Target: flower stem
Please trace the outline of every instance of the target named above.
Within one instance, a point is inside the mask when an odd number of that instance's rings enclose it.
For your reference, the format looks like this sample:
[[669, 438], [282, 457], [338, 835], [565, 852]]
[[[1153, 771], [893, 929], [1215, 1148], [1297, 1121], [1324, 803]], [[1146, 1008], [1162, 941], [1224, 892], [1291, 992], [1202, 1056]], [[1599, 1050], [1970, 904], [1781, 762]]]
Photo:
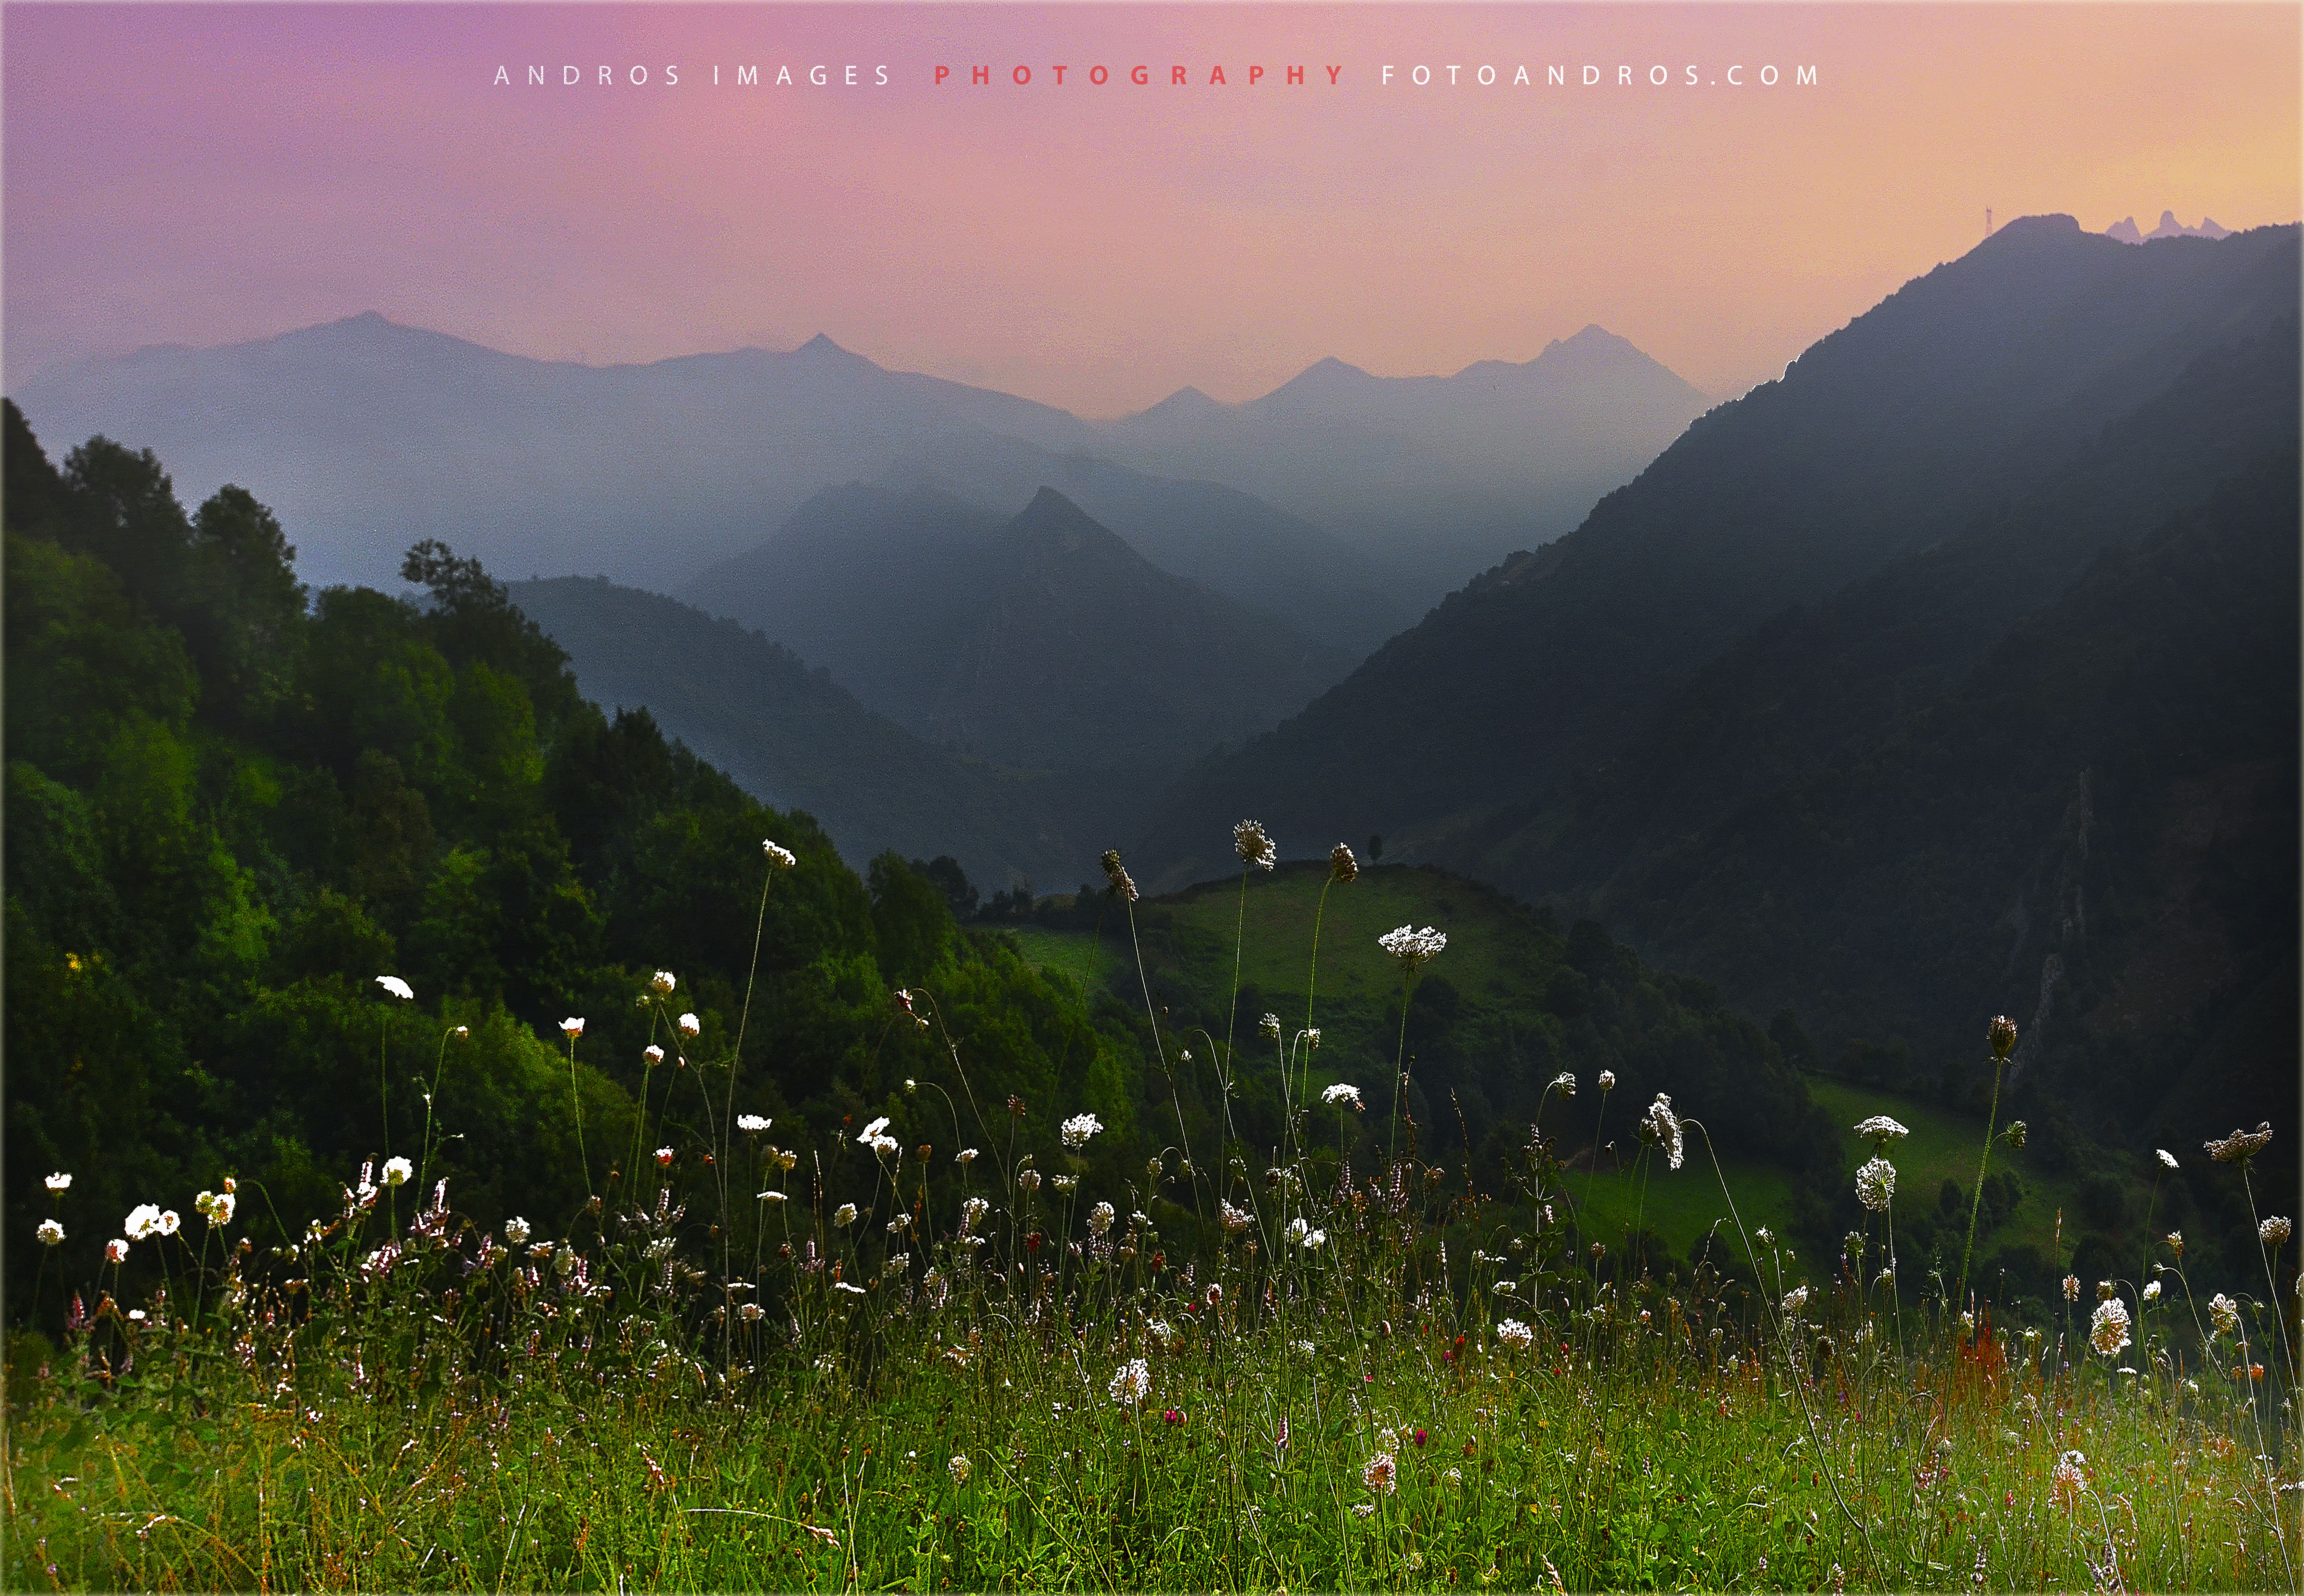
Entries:
[[1955, 1295], [1954, 1312], [1965, 1302], [1969, 1264], [1986, 1175], [1988, 1168], [1989, 1154], [1996, 1124], [1996, 1111], [2005, 1060], [1995, 1058], [1994, 1088], [1976, 1188], [1972, 1201], [1970, 1220], [1963, 1250], [1959, 1288]]

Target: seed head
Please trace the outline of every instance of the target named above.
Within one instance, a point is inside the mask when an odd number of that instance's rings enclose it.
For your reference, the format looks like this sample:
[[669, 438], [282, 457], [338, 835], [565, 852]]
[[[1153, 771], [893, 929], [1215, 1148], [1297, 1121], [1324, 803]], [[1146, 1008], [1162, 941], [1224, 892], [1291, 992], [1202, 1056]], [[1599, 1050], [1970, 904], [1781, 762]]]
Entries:
[[2287, 1217], [2274, 1216], [2265, 1218], [2259, 1226], [2259, 1235], [2261, 1242], [2269, 1246], [2277, 1247], [2283, 1244], [2289, 1239], [2291, 1233], [2291, 1220]]
[[2004, 1015], [1998, 1015], [1990, 1022], [1987, 1033], [1988, 1040], [1995, 1059], [2005, 1059], [2016, 1045], [2018, 1032], [2015, 1022]]
[[1332, 880], [1339, 882], [1348, 883], [1355, 879], [1359, 871], [1357, 861], [1352, 852], [1345, 844], [1338, 843], [1332, 850], [1330, 859]]
[[2219, 1293], [2212, 1300], [2208, 1306], [2210, 1318], [2217, 1334], [2232, 1334], [2238, 1329], [2239, 1314], [2237, 1303], [2224, 1294]]
[[1111, 890], [1120, 896], [1123, 900], [1131, 904], [1139, 900], [1138, 889], [1122, 864], [1120, 853], [1116, 849], [1105, 851], [1101, 858], [1101, 863]]
[[973, 1470], [970, 1457], [963, 1454], [952, 1456], [947, 1464], [947, 1471], [955, 1485], [965, 1486]]
[[1858, 1169], [1855, 1179], [1856, 1193], [1862, 1206], [1873, 1212], [1886, 1211], [1893, 1198], [1897, 1171], [1894, 1166], [1883, 1157], [1876, 1156]]
[[2130, 1317], [2124, 1302], [2115, 1295], [2100, 1302], [2093, 1318], [2089, 1336], [2090, 1346], [2100, 1355], [2110, 1359], [2130, 1345]]
[[1671, 1170], [1681, 1168], [1684, 1156], [1682, 1122], [1673, 1110], [1668, 1095], [1659, 1093], [1644, 1116], [1639, 1127], [1642, 1139], [1665, 1150]]
[[1276, 863], [1276, 848], [1260, 823], [1255, 820], [1244, 819], [1234, 828], [1234, 849], [1245, 863], [1259, 866], [1269, 871]]
[[2204, 1143], [2214, 1161], [2246, 1164], [2271, 1141], [2273, 1133], [2270, 1122], [2265, 1121], [2253, 1132], [2237, 1130], [2226, 1138]]

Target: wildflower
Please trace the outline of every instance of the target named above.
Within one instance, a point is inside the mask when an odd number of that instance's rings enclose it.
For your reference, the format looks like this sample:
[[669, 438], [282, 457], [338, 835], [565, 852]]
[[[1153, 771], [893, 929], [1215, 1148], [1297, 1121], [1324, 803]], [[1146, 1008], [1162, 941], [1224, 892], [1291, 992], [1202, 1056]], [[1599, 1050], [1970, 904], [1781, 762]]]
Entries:
[[1445, 935], [1430, 927], [1417, 931], [1411, 925], [1404, 925], [1378, 937], [1378, 942], [1384, 951], [1400, 960], [1406, 970], [1413, 971], [1444, 950], [1447, 939]]
[[385, 989], [389, 995], [403, 1000], [412, 1000], [413, 995], [412, 989], [405, 981], [396, 975], [380, 975], [375, 978], [375, 982]]
[[1151, 1321], [1147, 1327], [1147, 1334], [1155, 1344], [1165, 1349], [1172, 1343], [1175, 1334], [1173, 1328], [1164, 1320]]
[[1959, 1327], [1961, 1339], [1965, 1340], [1972, 1337], [1975, 1328], [1975, 1316], [1973, 1312], [1964, 1311], [1959, 1315]]
[[971, 1148], [962, 1150], [955, 1155], [955, 1162], [963, 1166], [972, 1163], [979, 1155], [978, 1150]]
[[1369, 1502], [1352, 1505], [1351, 1511], [1355, 1516], [1364, 1518], [1372, 1516], [1376, 1511], [1376, 1507]]
[[1325, 1089], [1321, 1096], [1324, 1104], [1333, 1107], [1348, 1105], [1357, 1111], [1365, 1111], [1359, 1088], [1348, 1083], [1337, 1082]]
[[1064, 1175], [1051, 1177], [1050, 1184], [1055, 1190], [1060, 1193], [1069, 1195], [1076, 1191], [1078, 1181], [1076, 1176]]
[[891, 1122], [886, 1116], [881, 1116], [871, 1120], [855, 1139], [860, 1144], [870, 1145], [885, 1133]]
[[1572, 1099], [1576, 1092], [1578, 1084], [1577, 1078], [1572, 1073], [1563, 1072], [1551, 1082], [1552, 1089], [1556, 1090], [1564, 1097]]
[[661, 1064], [665, 1057], [665, 1051], [661, 1046], [653, 1044], [644, 1048], [644, 1058], [646, 1066], [651, 1068]]
[[2012, 1121], [2003, 1133], [2013, 1150], [2020, 1150], [2025, 1147], [2029, 1134], [2029, 1126], [2023, 1119], [2017, 1119]]
[[1321, 1228], [1313, 1228], [1303, 1236], [1300, 1244], [1306, 1251], [1316, 1249], [1325, 1244], [1326, 1239], [1325, 1230]]
[[46, 1176], [46, 1189], [52, 1193], [61, 1193], [69, 1189], [72, 1182], [72, 1176], [67, 1173], [57, 1172]]
[[1331, 849], [1330, 862], [1332, 881], [1348, 883], [1355, 879], [1359, 871], [1356, 857], [1347, 845], [1339, 843]]
[[2076, 1507], [2080, 1494], [2088, 1483], [2084, 1470], [2086, 1460], [2083, 1454], [2077, 1450], [2067, 1450], [2061, 1456], [2051, 1473], [2051, 1500], [2065, 1507]]
[[1205, 1300], [1207, 1306], [1213, 1309], [1220, 1304], [1224, 1296], [1223, 1286], [1219, 1284], [1212, 1283], [1207, 1289]]
[[1883, 1157], [1876, 1156], [1858, 1169], [1855, 1179], [1856, 1193], [1862, 1206], [1874, 1212], [1886, 1211], [1893, 1198], [1897, 1172], [1893, 1165]]
[[1643, 1139], [1665, 1150], [1670, 1168], [1676, 1171], [1682, 1167], [1684, 1154], [1681, 1121], [1673, 1109], [1669, 1095], [1659, 1093], [1640, 1122], [1640, 1133]]
[[61, 1223], [52, 1218], [40, 1222], [36, 1230], [38, 1240], [44, 1244], [53, 1246], [58, 1244], [64, 1239], [65, 1232]]
[[523, 1218], [514, 1216], [507, 1219], [504, 1227], [504, 1238], [510, 1246], [516, 1248], [526, 1244], [531, 1236], [532, 1227]]
[[788, 1150], [777, 1150], [774, 1155], [773, 1160], [780, 1169], [788, 1173], [795, 1167], [798, 1160], [798, 1154]]
[[867, 1295], [864, 1288], [845, 1281], [837, 1281], [833, 1285], [835, 1291], [850, 1295]]
[[181, 1226], [181, 1218], [175, 1210], [168, 1210], [161, 1212], [155, 1222], [155, 1231], [162, 1237], [176, 1235]]
[[1259, 1023], [1259, 1031], [1269, 1040], [1278, 1040], [1281, 1033], [1281, 1023], [1276, 1014], [1266, 1013]]
[[2124, 1303], [2116, 1295], [2100, 1302], [2093, 1319], [2089, 1335], [2090, 1346], [2101, 1355], [2110, 1359], [2130, 1344], [2128, 1311]]
[[1250, 1215], [1226, 1201], [1222, 1201], [1219, 1206], [1219, 1218], [1221, 1226], [1227, 1233], [1237, 1234], [1246, 1230], [1250, 1223]]
[[2114, 1282], [2109, 1279], [2103, 1279], [2098, 1282], [2096, 1288], [2096, 1297], [2099, 1302], [2109, 1300], [2117, 1295], [2117, 1287]]
[[1091, 1137], [1105, 1128], [1093, 1113], [1080, 1113], [1063, 1121], [1060, 1128], [1063, 1142], [1068, 1149], [1077, 1150], [1084, 1147]]
[[1364, 1465], [1361, 1475], [1365, 1486], [1375, 1495], [1391, 1494], [1397, 1490], [1397, 1466], [1392, 1453], [1380, 1451]]
[[2164, 1240], [2179, 1261], [2182, 1259], [2184, 1248], [2183, 1238], [2181, 1231], [2172, 1231]]
[[2270, 1123], [2266, 1120], [2254, 1132], [2237, 1130], [2225, 1139], [2207, 1142], [2204, 1144], [2214, 1161], [2246, 1163], [2272, 1140], [2273, 1132]]
[[230, 1222], [236, 1210], [236, 1197], [229, 1192], [219, 1193], [203, 1191], [195, 1199], [195, 1209], [215, 1227], [221, 1227]]
[[1258, 865], [1270, 871], [1276, 861], [1276, 849], [1259, 822], [1244, 819], [1234, 828], [1234, 849], [1246, 864]]
[[660, 1167], [666, 1167], [673, 1162], [675, 1156], [674, 1150], [668, 1145], [656, 1149], [654, 1155], [655, 1160]]
[[756, 1199], [772, 1203], [782, 1203], [787, 1200], [787, 1194], [782, 1191], [771, 1189], [756, 1193]]
[[883, 1134], [871, 1139], [870, 1146], [877, 1155], [885, 1159], [895, 1156], [901, 1150], [899, 1142], [893, 1137]]
[[836, 1227], [844, 1227], [854, 1222], [858, 1216], [858, 1210], [853, 1202], [841, 1204], [833, 1216], [833, 1221]]
[[385, 1160], [383, 1172], [383, 1184], [387, 1188], [395, 1188], [411, 1179], [414, 1172], [412, 1163], [404, 1157], [395, 1157]]
[[1115, 1374], [1108, 1388], [1111, 1399], [1117, 1405], [1127, 1407], [1140, 1404], [1148, 1394], [1151, 1385], [1150, 1367], [1143, 1358], [1135, 1358], [1123, 1364]]
[[1597, 1077], [1597, 1082], [1604, 1094], [1612, 1090], [1616, 1082], [1616, 1076], [1613, 1071], [1604, 1069]]
[[2224, 1293], [2218, 1293], [2208, 1305], [2210, 1319], [2217, 1334], [2232, 1334], [2238, 1329], [2239, 1314], [2237, 1303]]
[[2063, 1295], [2068, 1302], [2078, 1302], [2080, 1294], [2080, 1283], [2076, 1275], [2068, 1274], [2062, 1284]]
[[1309, 1222], [1300, 1217], [1291, 1221], [1287, 1228], [1288, 1238], [1291, 1242], [1300, 1244], [1310, 1230]]
[[700, 1033], [700, 1021], [693, 1012], [681, 1014], [676, 1023], [679, 1031], [682, 1035], [692, 1038]]
[[1496, 1332], [1499, 1340], [1514, 1350], [1524, 1351], [1532, 1346], [1534, 1332], [1529, 1325], [1516, 1319], [1508, 1318], [1499, 1322]]
[[2141, 1295], [2141, 1300], [2147, 1303], [2156, 1300], [2161, 1294], [2161, 1283], [2156, 1279], [2147, 1283], [2144, 1287]]
[[2285, 1217], [2275, 1216], [2264, 1218], [2259, 1227], [2260, 1242], [2267, 1245], [2276, 1247], [2283, 1244], [2290, 1237], [2291, 1231], [2291, 1220]]
[[1853, 1128], [1855, 1133], [1860, 1137], [1873, 1141], [1878, 1150], [1884, 1150], [1889, 1143], [1905, 1138], [1909, 1133], [1908, 1129], [1888, 1115], [1875, 1115], [1859, 1122]]
[[470, 1025], [460, 1024], [453, 1029], [453, 1033], [459, 1040], [469, 1040], [470, 1034]]
[[1987, 1038], [1995, 1059], [2005, 1059], [2014, 1048], [2018, 1033], [2015, 1023], [2005, 1015], [1999, 1015], [1991, 1020], [1987, 1031]]
[[970, 1458], [965, 1454], [953, 1456], [948, 1462], [947, 1471], [955, 1485], [964, 1486], [970, 1476], [972, 1465]]
[[1088, 1226], [1093, 1235], [1102, 1236], [1109, 1231], [1117, 1218], [1116, 1210], [1109, 1201], [1099, 1201], [1091, 1210], [1088, 1218]]
[[739, 1319], [748, 1323], [758, 1321], [764, 1315], [764, 1311], [759, 1303], [748, 1302], [742, 1304], [736, 1310]]
[[1794, 1288], [1785, 1295], [1783, 1305], [1784, 1312], [1789, 1315], [1798, 1313], [1804, 1308], [1809, 1295], [1808, 1286], [1803, 1285]]
[[565, 1037], [572, 1041], [582, 1034], [585, 1023], [584, 1018], [579, 1016], [568, 1016], [561, 1022], [561, 1027]]
[[739, 1130], [750, 1133], [764, 1133], [771, 1127], [774, 1122], [771, 1118], [753, 1114], [745, 1114], [738, 1116], [736, 1124]]
[[1041, 1183], [1041, 1175], [1035, 1169], [1028, 1167], [1020, 1171], [1017, 1176], [1017, 1184], [1020, 1190], [1029, 1194], [1037, 1191]]
[[1136, 886], [1122, 864], [1118, 850], [1106, 850], [1101, 857], [1101, 863], [1111, 890], [1131, 904], [1139, 900], [1139, 893]]
[[1876, 1286], [1893, 1289], [1895, 1284], [1895, 1272], [1893, 1267], [1882, 1269], [1876, 1279]]
[[128, 1253], [130, 1244], [126, 1239], [116, 1238], [106, 1243], [105, 1249], [105, 1257], [107, 1262], [116, 1265], [123, 1262]]
[[651, 981], [651, 989], [658, 996], [669, 995], [676, 987], [676, 978], [669, 972], [659, 970], [654, 973]]
[[1321, 1043], [1321, 1030], [1317, 1027], [1311, 1027], [1300, 1033], [1308, 1048], [1316, 1050]]
[[789, 850], [779, 845], [771, 839], [764, 839], [763, 844], [764, 852], [772, 867], [781, 870], [789, 870], [797, 864], [796, 855]]

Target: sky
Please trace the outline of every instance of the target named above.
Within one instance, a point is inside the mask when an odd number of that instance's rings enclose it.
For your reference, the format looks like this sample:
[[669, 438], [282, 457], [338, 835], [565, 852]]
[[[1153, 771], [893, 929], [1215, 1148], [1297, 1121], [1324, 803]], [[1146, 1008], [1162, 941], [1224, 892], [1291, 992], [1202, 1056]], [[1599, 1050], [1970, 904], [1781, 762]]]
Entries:
[[2132, 215], [2147, 232], [2164, 209], [2235, 229], [2300, 219], [2300, 8], [2291, 4], [1317, 5], [353, 4], [0, 6], [4, 137], [0, 311], [6, 379], [154, 343], [235, 343], [368, 310], [517, 353], [604, 364], [828, 336], [882, 364], [996, 387], [1097, 417], [1136, 411], [1189, 384], [1228, 402], [1255, 397], [1328, 355], [1385, 376], [1452, 371], [1478, 359], [1523, 361], [1593, 322], [1624, 336], [1715, 398], [1743, 391], [1911, 278], [1979, 242], [1986, 219], [2064, 211], [2096, 231]]

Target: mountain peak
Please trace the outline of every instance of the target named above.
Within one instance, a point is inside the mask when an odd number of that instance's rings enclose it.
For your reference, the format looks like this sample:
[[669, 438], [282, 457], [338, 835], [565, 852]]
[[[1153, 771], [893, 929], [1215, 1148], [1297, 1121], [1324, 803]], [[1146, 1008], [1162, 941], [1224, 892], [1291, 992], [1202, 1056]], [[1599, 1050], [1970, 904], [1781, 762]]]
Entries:
[[851, 353], [834, 341], [826, 334], [819, 332], [792, 352], [800, 355], [814, 356], [838, 355], [845, 356]]

